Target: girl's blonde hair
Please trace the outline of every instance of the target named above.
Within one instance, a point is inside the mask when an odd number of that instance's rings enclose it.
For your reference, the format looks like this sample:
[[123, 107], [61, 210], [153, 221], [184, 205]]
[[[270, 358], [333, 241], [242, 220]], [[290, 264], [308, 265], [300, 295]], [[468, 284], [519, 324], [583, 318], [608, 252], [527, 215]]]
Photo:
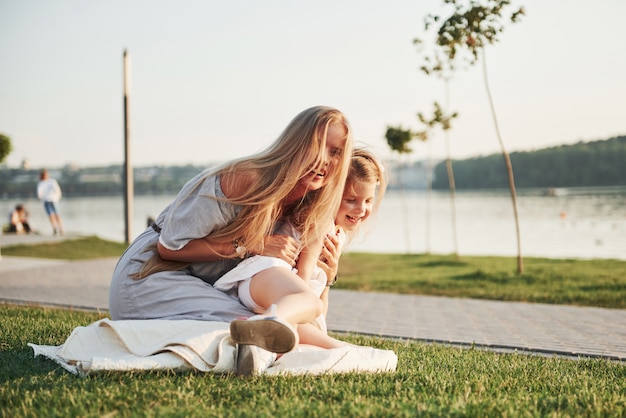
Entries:
[[[210, 196], [205, 197], [229, 202], [241, 206], [237, 216], [230, 224], [210, 235], [215, 241], [232, 241], [237, 240], [249, 249], [263, 249], [265, 236], [271, 235], [280, 217], [287, 216], [302, 234], [301, 243], [307, 245], [325, 232], [324, 226], [332, 222], [339, 207], [352, 153], [352, 133], [350, 125], [344, 114], [336, 109], [324, 106], [316, 106], [303, 111], [292, 120], [273, 144], [257, 154], [230, 162], [209, 171], [198, 180], [196, 188], [208, 177], [215, 175], [232, 182], [236, 189], [237, 182], [246, 182], [246, 191], [244, 195], [221, 199]], [[309, 192], [288, 208], [289, 213], [283, 213], [282, 201], [297, 187], [299, 181], [313, 171], [322, 169], [326, 162], [335, 164], [335, 168], [323, 187]], [[327, 162], [326, 142], [330, 126], [343, 128], [345, 146], [340, 155], [335, 156], [339, 161]], [[157, 271], [176, 270], [186, 267], [190, 263], [163, 261], [157, 254], [142, 269], [137, 277], [142, 278]], [[234, 252], [220, 256], [235, 258]]]
[[385, 169], [383, 165], [371, 152], [364, 148], [358, 147], [354, 149], [350, 163], [348, 174], [345, 187], [350, 187], [358, 181], [376, 183], [377, 185], [377, 190], [374, 208], [378, 208], [385, 193], [388, 181]]
[[[375, 199], [373, 203], [370, 218], [366, 221], [370, 221], [378, 213], [378, 209], [385, 194], [388, 182], [388, 177], [384, 166], [371, 152], [363, 148], [355, 148], [351, 160], [345, 186], [346, 190], [353, 187], [356, 183], [361, 182], [372, 183], [376, 184], [376, 192]], [[350, 242], [354, 238], [353, 234], [349, 234], [348, 238]], [[366, 222], [369, 224], [372, 222]]]

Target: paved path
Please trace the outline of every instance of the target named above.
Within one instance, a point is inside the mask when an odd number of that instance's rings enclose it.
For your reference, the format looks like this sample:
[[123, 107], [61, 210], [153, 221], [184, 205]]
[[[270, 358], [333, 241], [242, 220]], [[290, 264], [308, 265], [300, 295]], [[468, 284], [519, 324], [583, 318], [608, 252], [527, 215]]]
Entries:
[[[475, 346], [492, 350], [530, 352], [549, 355], [553, 354], [575, 357], [598, 357], [626, 361], [626, 310], [451, 298], [348, 291], [332, 289], [328, 325], [332, 331], [361, 333], [367, 335], [402, 338], [460, 346]], [[2, 256], [0, 263], [0, 300], [11, 303], [23, 303], [106, 311], [108, 307], [108, 291], [110, 278], [116, 259], [106, 259], [83, 261], [64, 261]], [[6, 246], [3, 235], [1, 243]]]

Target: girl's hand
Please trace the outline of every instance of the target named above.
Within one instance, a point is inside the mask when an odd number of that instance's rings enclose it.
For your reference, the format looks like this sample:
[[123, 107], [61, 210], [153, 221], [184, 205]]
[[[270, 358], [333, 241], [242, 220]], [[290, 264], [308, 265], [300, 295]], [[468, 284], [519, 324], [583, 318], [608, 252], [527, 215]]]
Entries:
[[332, 280], [337, 275], [340, 255], [339, 246], [339, 238], [334, 234], [327, 234], [324, 240], [324, 244], [319, 258], [317, 264], [326, 274], [328, 281]]
[[292, 267], [295, 266], [300, 250], [299, 243], [293, 237], [285, 235], [270, 235], [265, 238], [263, 251], [258, 255], [261, 255], [279, 258], [289, 263]]

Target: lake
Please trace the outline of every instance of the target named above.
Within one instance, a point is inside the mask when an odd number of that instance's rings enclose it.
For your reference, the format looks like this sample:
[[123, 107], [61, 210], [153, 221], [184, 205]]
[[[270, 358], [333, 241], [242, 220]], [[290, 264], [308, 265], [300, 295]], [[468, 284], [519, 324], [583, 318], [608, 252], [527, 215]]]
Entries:
[[[626, 259], [626, 187], [609, 187], [605, 188], [576, 188], [558, 189], [549, 197], [540, 189], [522, 189], [517, 191], [522, 255], [555, 258], [605, 258]], [[455, 252], [452, 206], [449, 191], [389, 191], [382, 204], [378, 215], [365, 235], [354, 241], [349, 248], [354, 251], [393, 253], [426, 253], [447, 254]], [[515, 224], [509, 190], [492, 191], [457, 191], [455, 200], [457, 249], [460, 255], [492, 255], [515, 256], [517, 252]], [[88, 198], [64, 198], [58, 206], [67, 231], [117, 241], [124, 241], [124, 205], [122, 197], [92, 197]], [[155, 217], [173, 199], [173, 195], [139, 196], [134, 199], [134, 210], [132, 236], [137, 236], [145, 229], [148, 217]], [[6, 214], [5, 223], [15, 203], [23, 203], [30, 213], [31, 225], [44, 235], [52, 232], [41, 203], [36, 198], [19, 202], [0, 200], [0, 213]]]

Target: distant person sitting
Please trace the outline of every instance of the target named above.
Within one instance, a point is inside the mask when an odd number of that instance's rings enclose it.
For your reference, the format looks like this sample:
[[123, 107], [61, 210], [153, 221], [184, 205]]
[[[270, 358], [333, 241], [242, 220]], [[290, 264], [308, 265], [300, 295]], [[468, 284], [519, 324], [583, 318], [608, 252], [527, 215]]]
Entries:
[[22, 204], [18, 204], [12, 212], [10, 216], [10, 224], [7, 232], [14, 233], [31, 233], [32, 231], [28, 221], [28, 213]]
[[45, 169], [40, 172], [40, 180], [37, 186], [37, 196], [43, 201], [45, 210], [50, 220], [53, 230], [54, 235], [58, 234], [63, 235], [63, 228], [62, 221], [55, 204], [61, 199], [62, 195], [61, 189], [58, 183], [54, 178], [50, 178], [47, 170]]

